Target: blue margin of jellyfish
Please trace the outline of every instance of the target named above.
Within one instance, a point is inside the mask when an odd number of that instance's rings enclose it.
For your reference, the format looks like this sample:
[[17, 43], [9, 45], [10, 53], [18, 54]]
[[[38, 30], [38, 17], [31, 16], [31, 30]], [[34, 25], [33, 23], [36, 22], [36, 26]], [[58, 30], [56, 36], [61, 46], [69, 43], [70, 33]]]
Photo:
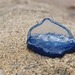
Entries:
[[[70, 39], [74, 39], [74, 38], [70, 30], [65, 27], [59, 23], [49, 18], [46, 18], [44, 19], [40, 22], [32, 27], [30, 29], [27, 36], [27, 47], [37, 53], [38, 53], [38, 48], [36, 51], [36, 47], [32, 48], [32, 46], [28, 44], [28, 41], [31, 35], [31, 31], [36, 27], [42, 25], [45, 20], [48, 20], [52, 23], [59, 26], [67, 31]], [[64, 56], [64, 54], [68, 53], [75, 52], [75, 43], [73, 43], [70, 48], [70, 49], [66, 51], [66, 50], [60, 55], [52, 55], [48, 56], [50, 55], [43, 53], [42, 53], [41, 49], [39, 54], [46, 56], [53, 57], [53, 58], [56, 57], [60, 57]]]

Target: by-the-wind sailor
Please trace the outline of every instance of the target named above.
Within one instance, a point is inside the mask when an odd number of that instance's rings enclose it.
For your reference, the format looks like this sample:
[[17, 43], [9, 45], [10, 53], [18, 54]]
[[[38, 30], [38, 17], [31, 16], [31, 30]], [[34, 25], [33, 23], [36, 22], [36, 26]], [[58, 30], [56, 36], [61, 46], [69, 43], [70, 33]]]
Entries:
[[48, 18], [45, 18], [44, 20], [37, 24], [32, 27], [31, 28], [28, 33], [27, 41], [27, 45], [28, 49], [30, 49], [37, 53], [41, 55], [52, 57], [61, 57], [65, 54], [67, 53], [74, 52], [75, 50], [75, 41], [73, 36], [71, 32], [69, 31], [71, 30], [69, 30], [65, 27], [58, 23]]

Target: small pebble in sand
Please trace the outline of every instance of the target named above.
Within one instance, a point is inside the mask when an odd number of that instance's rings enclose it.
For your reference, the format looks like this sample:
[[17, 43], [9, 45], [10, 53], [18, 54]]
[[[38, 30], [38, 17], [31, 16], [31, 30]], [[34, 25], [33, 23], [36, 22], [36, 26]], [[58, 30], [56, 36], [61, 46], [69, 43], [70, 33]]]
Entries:
[[0, 69], [0, 75], [5, 75], [5, 73], [3, 69], [1, 67]]
[[75, 5], [71, 5], [68, 9], [75, 10]]

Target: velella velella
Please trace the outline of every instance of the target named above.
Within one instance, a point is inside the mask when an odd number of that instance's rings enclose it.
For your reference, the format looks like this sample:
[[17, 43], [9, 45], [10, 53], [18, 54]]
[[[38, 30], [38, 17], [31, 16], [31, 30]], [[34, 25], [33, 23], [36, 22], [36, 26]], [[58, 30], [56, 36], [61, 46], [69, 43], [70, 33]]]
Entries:
[[70, 53], [75, 51], [75, 41], [73, 36], [70, 30], [64, 26], [55, 21], [50, 19], [51, 18], [45, 18], [45, 19], [32, 27], [30, 29], [28, 33], [27, 40], [27, 48], [41, 55], [51, 57], [61, 57], [65, 55], [66, 53]]

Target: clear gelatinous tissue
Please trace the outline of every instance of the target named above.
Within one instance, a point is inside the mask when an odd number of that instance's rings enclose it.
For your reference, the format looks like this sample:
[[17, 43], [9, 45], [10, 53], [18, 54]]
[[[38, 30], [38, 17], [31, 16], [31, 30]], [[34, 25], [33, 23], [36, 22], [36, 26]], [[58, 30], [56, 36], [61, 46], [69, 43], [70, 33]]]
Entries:
[[44, 20], [37, 24], [32, 27], [31, 28], [28, 33], [27, 41], [27, 45], [28, 49], [32, 50], [37, 53], [41, 55], [52, 57], [62, 57], [63, 55], [67, 53], [74, 52], [75, 50], [75, 41], [73, 36], [71, 32], [69, 31], [71, 30], [69, 30], [65, 27], [58, 23], [48, 18], [45, 18]]

